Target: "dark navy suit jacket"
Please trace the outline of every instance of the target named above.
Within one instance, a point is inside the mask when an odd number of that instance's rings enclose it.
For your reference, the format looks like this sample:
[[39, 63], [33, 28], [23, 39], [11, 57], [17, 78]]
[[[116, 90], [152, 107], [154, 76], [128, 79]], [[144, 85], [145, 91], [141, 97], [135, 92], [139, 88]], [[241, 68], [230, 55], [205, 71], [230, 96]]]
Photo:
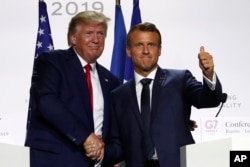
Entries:
[[[192, 106], [199, 108], [215, 107], [219, 105], [222, 92], [222, 87], [217, 77], [216, 89], [212, 92], [207, 85], [197, 81], [188, 70], [176, 70], [162, 69], [158, 67], [154, 81], [152, 93], [151, 131], [154, 144], [161, 167], [180, 167], [180, 147], [189, 144], [194, 143], [194, 140], [189, 129], [189, 123]], [[135, 84], [135, 80], [133, 79], [123, 85], [112, 91], [112, 106], [113, 110], [112, 123], [112, 141], [110, 147], [110, 152], [116, 152], [120, 157], [124, 153], [125, 162], [128, 167], [141, 167], [145, 166], [145, 160], [143, 156], [142, 134], [143, 128], [141, 117], [136, 96]]]
[[[88, 88], [83, 69], [79, 60], [73, 49], [69, 48], [68, 50], [58, 50], [41, 54], [35, 62], [34, 69], [34, 73], [32, 79], [32, 85], [30, 91], [30, 100], [31, 108], [28, 115], [27, 128], [27, 135], [25, 145], [31, 147], [31, 167], [43, 167], [47, 166], [60, 167], [89, 167], [90, 160], [86, 156], [82, 144], [83, 142], [94, 130], [93, 114], [91, 109], [90, 100], [88, 96]], [[105, 143], [106, 141], [110, 127], [110, 92], [119, 85], [118, 79], [102, 66], [98, 63], [96, 64], [104, 99], [104, 119], [102, 131], [103, 131], [102, 138]]]

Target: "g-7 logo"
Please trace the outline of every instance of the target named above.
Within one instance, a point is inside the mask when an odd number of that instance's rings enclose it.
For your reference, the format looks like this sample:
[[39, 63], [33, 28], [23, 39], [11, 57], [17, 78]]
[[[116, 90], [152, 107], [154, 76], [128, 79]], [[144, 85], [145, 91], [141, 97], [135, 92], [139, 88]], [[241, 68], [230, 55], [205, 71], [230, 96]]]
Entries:
[[207, 120], [205, 123], [206, 130], [207, 129], [216, 129], [217, 128], [218, 120]]

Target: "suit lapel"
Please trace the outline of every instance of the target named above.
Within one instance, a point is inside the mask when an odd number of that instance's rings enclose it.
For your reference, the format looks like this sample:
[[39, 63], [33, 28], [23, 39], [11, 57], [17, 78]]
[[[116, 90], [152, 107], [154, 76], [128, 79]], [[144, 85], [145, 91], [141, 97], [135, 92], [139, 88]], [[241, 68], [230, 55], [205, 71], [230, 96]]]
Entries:
[[134, 114], [141, 129], [142, 131], [143, 129], [143, 125], [141, 117], [141, 114], [138, 103], [140, 103], [137, 100], [136, 92], [135, 87], [135, 82], [134, 77], [132, 80], [128, 81], [128, 85], [129, 89], [127, 89], [128, 91], [127, 93], [128, 97], [127, 97], [129, 101], [130, 99], [130, 102], [132, 102], [127, 104], [131, 104], [131, 109], [133, 113], [131, 114]]
[[109, 78], [110, 77], [106, 76], [101, 67], [97, 62], [96, 65], [98, 76], [100, 81], [101, 87], [103, 94], [104, 97], [108, 97], [110, 92], [109, 87], [109, 81], [110, 83]]
[[151, 108], [152, 114], [151, 112], [152, 118], [153, 120], [156, 114], [158, 110], [158, 104], [161, 94], [162, 84], [166, 78], [166, 73], [159, 67], [158, 67], [154, 81], [152, 93], [152, 104]]
[[99, 78], [102, 91], [104, 99], [104, 113], [103, 122], [103, 126], [102, 130], [103, 130], [102, 134], [103, 139], [105, 139], [107, 134], [107, 131], [109, 127], [110, 115], [110, 102], [109, 104], [110, 98], [110, 93], [111, 89], [110, 85], [112, 81], [109, 78], [108, 73], [105, 72], [103, 68], [100, 64], [96, 63], [96, 67]]
[[[84, 71], [79, 59], [78, 58], [73, 49], [74, 48], [70, 48], [68, 51], [69, 53], [66, 61], [68, 62], [66, 69], [67, 67], [70, 71], [71, 72], [67, 75], [72, 75], [72, 78], [75, 82], [75, 84], [77, 88], [79, 91], [79, 97], [80, 95], [82, 100], [83, 98], [83, 104], [85, 107], [83, 108], [87, 110], [86, 111], [82, 111], [87, 113], [88, 118], [92, 118], [87, 120], [91, 121], [93, 125], [93, 114], [92, 112], [90, 100], [87, 96], [88, 88], [86, 79], [84, 76]], [[76, 113], [79, 114], [79, 112]], [[94, 126], [93, 127], [94, 129]]]

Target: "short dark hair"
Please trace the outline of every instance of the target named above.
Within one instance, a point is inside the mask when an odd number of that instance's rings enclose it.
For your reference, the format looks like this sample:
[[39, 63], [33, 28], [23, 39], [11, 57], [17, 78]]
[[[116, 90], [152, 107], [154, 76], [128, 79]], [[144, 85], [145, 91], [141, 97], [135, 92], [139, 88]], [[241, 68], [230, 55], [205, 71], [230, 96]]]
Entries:
[[131, 46], [131, 37], [132, 33], [136, 30], [145, 31], [156, 32], [158, 34], [159, 38], [159, 46], [161, 46], [162, 42], [161, 38], [161, 34], [157, 27], [156, 28], [155, 24], [147, 22], [143, 22], [145, 23], [140, 23], [132, 27], [129, 31], [127, 35], [127, 40], [126, 42], [127, 46]]

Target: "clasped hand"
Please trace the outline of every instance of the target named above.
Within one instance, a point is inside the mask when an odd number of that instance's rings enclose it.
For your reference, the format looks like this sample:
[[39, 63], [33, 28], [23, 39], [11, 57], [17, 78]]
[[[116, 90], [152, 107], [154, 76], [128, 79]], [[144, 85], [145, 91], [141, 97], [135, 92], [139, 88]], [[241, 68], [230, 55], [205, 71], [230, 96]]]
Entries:
[[104, 145], [105, 145], [103, 141], [102, 140], [101, 136], [97, 136], [96, 134], [92, 133], [91, 133], [88, 138], [87, 138], [83, 144], [83, 146], [86, 152], [86, 156], [92, 159], [92, 160], [96, 160], [98, 161], [102, 159], [104, 155]]

